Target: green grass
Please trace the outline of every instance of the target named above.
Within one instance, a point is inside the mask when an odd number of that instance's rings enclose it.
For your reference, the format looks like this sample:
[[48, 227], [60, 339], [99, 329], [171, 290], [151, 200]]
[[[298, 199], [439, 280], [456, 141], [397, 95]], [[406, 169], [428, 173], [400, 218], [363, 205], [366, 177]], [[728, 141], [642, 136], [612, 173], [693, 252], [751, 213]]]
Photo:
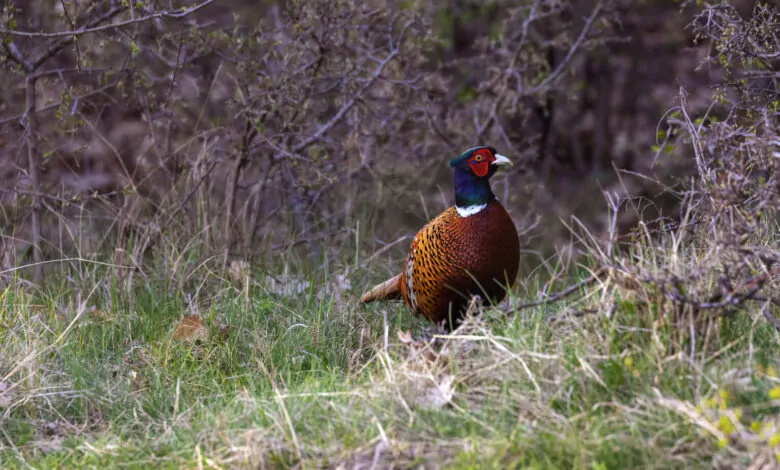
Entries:
[[[706, 320], [691, 337], [685, 322], [658, 316], [663, 307], [635, 292], [604, 285], [559, 303], [521, 311], [509, 318], [493, 308], [484, 310], [455, 333], [438, 338], [428, 354], [419, 353], [431, 331], [399, 304], [361, 306], [355, 300], [365, 286], [383, 275], [351, 271], [352, 289], [331, 281], [334, 275], [289, 276], [282, 284], [299, 288], [283, 293], [256, 274], [243, 282], [211, 281], [208, 298], [193, 299], [167, 282], [136, 283], [130, 290], [121, 290], [111, 278], [76, 294], [63, 284], [32, 295], [16, 284], [0, 294], [0, 391], [0, 467], [5, 468], [217, 468], [377, 466], [472, 468], [701, 468], [743, 466], [760, 457], [774, 463], [780, 448], [779, 334], [749, 307], [731, 317]], [[208, 335], [189, 344], [173, 336], [180, 317], [194, 313], [202, 318]], [[513, 295], [527, 296], [539, 289], [538, 275], [532, 274]], [[402, 342], [397, 331], [412, 331], [414, 344]], [[572, 309], [594, 313], [571, 315]]]

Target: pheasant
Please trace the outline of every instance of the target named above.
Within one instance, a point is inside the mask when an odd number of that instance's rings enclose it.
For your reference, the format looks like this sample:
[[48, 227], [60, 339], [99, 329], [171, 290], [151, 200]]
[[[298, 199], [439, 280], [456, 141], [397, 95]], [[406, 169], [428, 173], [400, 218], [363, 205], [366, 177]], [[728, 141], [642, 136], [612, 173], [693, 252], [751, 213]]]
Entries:
[[519, 240], [515, 225], [490, 188], [489, 180], [501, 165], [512, 165], [511, 161], [488, 145], [469, 149], [449, 162], [455, 173], [455, 206], [449, 208], [425, 225], [414, 237], [401, 273], [372, 288], [360, 298], [363, 303], [387, 300], [402, 299], [414, 315], [423, 317], [434, 323], [441, 323], [448, 319], [447, 326], [451, 329], [460, 323], [466, 306], [473, 295], [499, 303], [506, 296], [506, 285], [511, 286], [517, 274], [519, 262]]

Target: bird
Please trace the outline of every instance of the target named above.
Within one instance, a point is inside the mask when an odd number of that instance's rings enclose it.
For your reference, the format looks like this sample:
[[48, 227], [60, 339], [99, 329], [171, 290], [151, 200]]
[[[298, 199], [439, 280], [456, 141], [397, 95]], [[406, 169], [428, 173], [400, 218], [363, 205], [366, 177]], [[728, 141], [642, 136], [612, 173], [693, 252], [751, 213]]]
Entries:
[[520, 245], [517, 230], [511, 218], [490, 188], [490, 179], [501, 166], [512, 165], [511, 160], [490, 146], [479, 146], [466, 150], [448, 163], [454, 170], [455, 204], [424, 225], [413, 238], [401, 273], [370, 289], [359, 299], [365, 304], [377, 301], [402, 299], [414, 315], [453, 329], [461, 323], [465, 308], [473, 296], [496, 303], [501, 302], [517, 276], [519, 264]]

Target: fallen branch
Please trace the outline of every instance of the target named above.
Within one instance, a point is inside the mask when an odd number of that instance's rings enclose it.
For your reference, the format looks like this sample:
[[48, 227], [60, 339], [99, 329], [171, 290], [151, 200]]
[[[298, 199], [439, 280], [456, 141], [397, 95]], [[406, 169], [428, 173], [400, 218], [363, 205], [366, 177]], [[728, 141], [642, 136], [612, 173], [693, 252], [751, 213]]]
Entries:
[[514, 306], [510, 305], [510, 309], [507, 313], [511, 315], [517, 311], [541, 305], [544, 305], [557, 302], [573, 294], [581, 289], [594, 283], [610, 270], [608, 266], [603, 266], [598, 269], [588, 278], [575, 284], [571, 285], [564, 290], [551, 295], [543, 299], [527, 302]]
[[672, 282], [672, 290], [667, 292], [665, 288], [667, 283], [653, 279], [645, 279], [644, 282], [650, 282], [658, 285], [668, 298], [674, 302], [684, 303], [691, 306], [696, 310], [710, 310], [742, 305], [747, 302], [761, 302], [765, 304], [762, 310], [762, 314], [776, 330], [780, 331], [780, 321], [771, 312], [768, 306], [773, 305], [780, 306], [780, 298], [758, 295], [768, 281], [780, 275], [780, 264], [770, 265], [767, 272], [751, 277], [742, 282], [737, 288], [731, 288], [727, 278], [723, 282], [727, 288], [726, 292], [716, 294], [708, 301], [702, 301], [690, 298], [682, 293], [676, 282]]
[[[780, 264], [776, 264], [766, 272], [748, 279], [736, 288], [730, 288], [725, 295], [717, 294], [708, 301], [692, 299], [683, 294], [673, 281], [653, 278], [637, 278], [638, 282], [657, 286], [671, 302], [688, 304], [697, 310], [709, 310], [741, 305], [747, 302], [762, 302], [766, 305], [762, 308], [762, 314], [775, 329], [780, 331], [780, 320], [773, 315], [769, 306], [773, 305], [780, 306], [780, 298], [758, 295], [768, 281], [780, 273]], [[510, 305], [506, 310], [509, 315], [524, 309], [554, 303], [569, 297], [583, 288], [592, 285], [611, 269], [616, 269], [629, 276], [636, 279], [632, 274], [615, 267], [602, 266], [589, 277], [543, 299], [527, 302], [517, 305]], [[667, 289], [671, 283], [672, 289]]]

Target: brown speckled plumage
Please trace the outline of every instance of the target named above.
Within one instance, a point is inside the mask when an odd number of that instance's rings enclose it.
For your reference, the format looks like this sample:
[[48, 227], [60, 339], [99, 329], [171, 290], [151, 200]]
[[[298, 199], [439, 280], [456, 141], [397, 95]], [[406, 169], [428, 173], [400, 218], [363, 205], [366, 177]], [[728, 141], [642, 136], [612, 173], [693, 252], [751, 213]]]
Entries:
[[456, 205], [448, 209], [424, 226], [414, 237], [401, 273], [369, 290], [360, 300], [365, 303], [381, 300], [403, 299], [414, 314], [437, 323], [444, 321], [451, 328], [458, 324], [464, 309], [473, 295], [479, 295], [485, 300], [500, 302], [506, 296], [506, 287], [513, 283], [517, 274], [519, 261], [519, 243], [517, 231], [509, 215], [490, 190], [489, 181], [499, 165], [511, 164], [510, 160], [499, 154], [491, 147], [483, 146], [469, 149], [449, 163], [455, 170], [455, 187]]
[[[515, 226], [505, 209], [497, 200], [493, 200], [482, 211], [468, 217], [461, 217], [454, 206], [445, 211], [422, 228], [413, 239], [402, 274], [398, 280], [398, 287], [405, 302], [415, 314], [437, 323], [448, 318], [451, 304], [454, 320], [458, 317], [471, 296], [475, 294], [500, 302], [505, 296], [507, 284], [511, 285], [517, 275], [519, 256], [519, 242]], [[409, 263], [412, 263], [411, 289], [409, 289]]]

